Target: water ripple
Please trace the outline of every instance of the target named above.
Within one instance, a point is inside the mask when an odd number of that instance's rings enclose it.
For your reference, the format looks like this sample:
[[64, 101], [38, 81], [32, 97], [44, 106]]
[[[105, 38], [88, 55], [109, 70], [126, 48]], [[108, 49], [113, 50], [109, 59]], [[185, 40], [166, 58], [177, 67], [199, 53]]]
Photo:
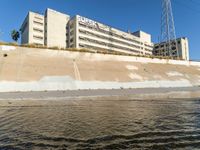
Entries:
[[48, 105], [43, 107], [1, 107], [0, 116], [0, 149], [5, 150], [20, 149], [18, 150], [33, 149], [188, 149], [200, 149], [200, 108], [200, 103], [195, 101], [188, 102], [184, 101], [129, 101], [125, 101], [78, 101], [61, 106], [57, 105], [53, 106]]

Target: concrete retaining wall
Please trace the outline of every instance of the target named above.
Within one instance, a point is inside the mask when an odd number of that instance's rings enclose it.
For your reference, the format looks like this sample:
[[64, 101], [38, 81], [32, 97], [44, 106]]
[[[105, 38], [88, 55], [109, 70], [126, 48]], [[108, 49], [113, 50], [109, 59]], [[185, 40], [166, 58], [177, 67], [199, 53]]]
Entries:
[[57, 90], [99, 89], [137, 88], [146, 88], [153, 87], [151, 88], [168, 87], [179, 87], [200, 86], [200, 62], [179, 61], [173, 60], [167, 60], [155, 59], [139, 57], [121, 56], [86, 53], [62, 51], [42, 49], [25, 48], [0, 46], [0, 92], [21, 91], [34, 91]]

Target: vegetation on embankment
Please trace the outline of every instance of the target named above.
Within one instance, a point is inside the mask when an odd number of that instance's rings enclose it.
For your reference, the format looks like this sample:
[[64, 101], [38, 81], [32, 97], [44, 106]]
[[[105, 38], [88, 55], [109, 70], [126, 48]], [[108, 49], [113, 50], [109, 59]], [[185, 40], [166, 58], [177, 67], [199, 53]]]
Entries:
[[166, 56], [161, 56], [145, 55], [137, 55], [131, 54], [120, 52], [114, 51], [110, 51], [102, 49], [93, 50], [91, 49], [87, 49], [81, 48], [83, 49], [71, 48], [64, 48], [54, 47], [50, 47], [34, 44], [25, 44], [19, 45], [18, 43], [12, 42], [11, 43], [3, 42], [0, 41], [0, 45], [14, 46], [21, 47], [34, 48], [45, 49], [58, 50], [67, 51], [80, 52], [95, 53], [104, 54], [117, 55], [128, 56], [143, 57], [150, 58], [155, 59], [153, 58], [164, 59], [168, 59], [183, 60], [179, 58], [177, 58]]

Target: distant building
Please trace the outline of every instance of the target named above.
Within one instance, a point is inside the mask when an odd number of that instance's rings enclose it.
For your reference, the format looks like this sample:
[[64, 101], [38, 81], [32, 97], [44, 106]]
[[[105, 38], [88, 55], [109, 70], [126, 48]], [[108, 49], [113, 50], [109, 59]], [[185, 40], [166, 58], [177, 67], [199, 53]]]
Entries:
[[117, 51], [122, 52], [129, 53], [137, 55], [152, 55], [153, 45], [151, 41], [151, 35], [148, 34], [138, 30], [138, 34], [133, 34], [125, 32], [119, 30], [84, 17], [80, 16], [77, 15], [69, 21], [69, 47], [71, 47], [93, 49], [97, 50], [97, 49]]
[[152, 55], [153, 47], [154, 46], [151, 40], [151, 35], [144, 32], [140, 31], [134, 33], [130, 33], [122, 31], [81, 16], [76, 16], [70, 19], [70, 16], [50, 9], [47, 9], [44, 16], [40, 14], [32, 12], [29, 12], [21, 27], [21, 33], [22, 37], [21, 42], [23, 44], [33, 44], [44, 45], [50, 47], [54, 47], [54, 46], [62, 48], [84, 48], [96, 50], [102, 50], [115, 51], [133, 54], [138, 55]]
[[31, 12], [29, 12], [24, 21], [22, 25], [20, 31], [21, 29], [21, 43], [24, 44], [28, 44], [32, 43], [33, 44], [44, 45], [44, 16], [37, 13]]
[[[153, 55], [158, 56], [171, 56], [176, 58], [179, 57], [181, 59], [185, 60], [189, 60], [189, 48], [188, 39], [184, 37], [183, 38], [179, 38], [173, 43], [174, 45], [172, 48], [172, 49], [171, 53], [166, 50], [169, 48], [167, 48], [169, 44], [165, 42], [155, 44], [154, 46]], [[177, 43], [177, 48], [176, 46]]]
[[66, 15], [50, 9], [47, 9], [44, 16], [40, 14], [33, 12], [29, 12], [22, 25], [20, 31], [21, 29], [21, 43], [24, 44], [30, 44], [45, 45], [49, 47], [57, 46], [58, 47], [68, 47], [67, 42], [68, 44], [68, 30], [67, 25], [70, 18], [70, 16]]
[[[151, 39], [151, 35], [142, 31], [138, 31], [133, 33], [129, 32], [125, 32], [112, 27], [106, 25], [81, 16], [77, 15], [71, 18], [67, 15], [48, 8], [43, 15], [33, 12], [29, 12], [24, 21], [21, 27], [21, 44], [31, 44], [44, 45], [48, 47], [71, 48], [84, 48], [93, 50], [114, 51], [132, 54], [137, 55], [148, 55], [165, 56], [169, 56], [165, 49], [168, 44], [164, 43], [154, 44]], [[179, 56], [181, 56], [182, 59], [189, 60], [189, 56], [188, 39], [184, 38], [177, 39]]]

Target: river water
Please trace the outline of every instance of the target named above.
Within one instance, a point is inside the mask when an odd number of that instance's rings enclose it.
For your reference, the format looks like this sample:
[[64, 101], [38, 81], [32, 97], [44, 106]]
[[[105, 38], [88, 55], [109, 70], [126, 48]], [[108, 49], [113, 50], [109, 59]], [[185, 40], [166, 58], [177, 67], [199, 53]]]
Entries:
[[62, 105], [53, 105], [14, 107], [0, 107], [0, 150], [15, 149], [78, 149], [200, 149], [200, 100], [137, 100], [76, 100], [72, 101], [68, 100]]

